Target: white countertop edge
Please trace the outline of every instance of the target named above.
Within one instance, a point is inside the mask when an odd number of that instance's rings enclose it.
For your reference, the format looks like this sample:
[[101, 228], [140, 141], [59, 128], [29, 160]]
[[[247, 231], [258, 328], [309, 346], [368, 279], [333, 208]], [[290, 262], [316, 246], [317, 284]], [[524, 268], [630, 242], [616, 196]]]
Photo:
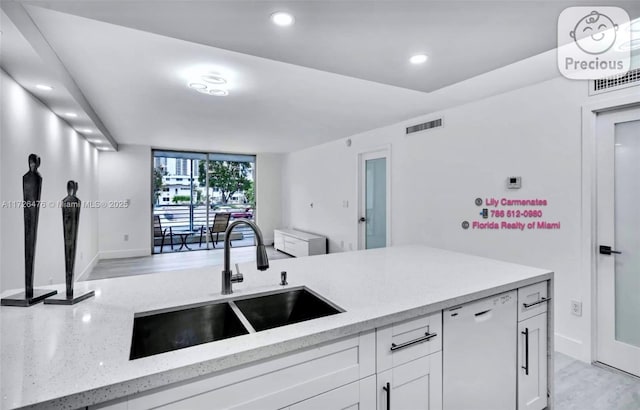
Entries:
[[435, 302], [383, 316], [314, 333], [306, 334], [302, 336], [224, 356], [180, 367], [134, 379], [116, 383], [34, 404], [23, 406], [18, 409], [71, 409], [98, 404], [137, 394], [148, 392], [174, 384], [202, 377], [210, 376], [214, 373], [248, 365], [259, 360], [269, 359], [301, 349], [336, 340], [397, 322], [432, 313], [468, 302], [519, 288], [546, 280], [553, 280], [554, 272], [547, 272], [542, 274], [442, 301]]

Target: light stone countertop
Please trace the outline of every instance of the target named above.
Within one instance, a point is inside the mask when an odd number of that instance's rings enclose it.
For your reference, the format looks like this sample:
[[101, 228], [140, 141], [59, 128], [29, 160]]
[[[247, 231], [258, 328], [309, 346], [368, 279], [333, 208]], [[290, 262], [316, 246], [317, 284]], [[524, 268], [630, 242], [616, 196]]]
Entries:
[[[258, 272], [254, 263], [241, 264], [245, 282], [233, 285], [235, 297], [279, 288], [280, 270], [288, 271], [288, 289], [304, 285], [344, 309], [344, 313], [129, 361], [134, 313], [220, 299], [221, 269], [211, 267], [77, 283], [78, 288], [96, 289], [96, 296], [74, 306], [38, 305], [28, 308], [0, 307], [0, 393], [2, 410], [28, 406], [50, 409], [75, 408], [137, 393], [357, 333], [554, 277], [550, 271], [421, 246], [402, 246], [391, 248], [270, 261], [270, 270]], [[53, 286], [64, 293], [64, 285]]]

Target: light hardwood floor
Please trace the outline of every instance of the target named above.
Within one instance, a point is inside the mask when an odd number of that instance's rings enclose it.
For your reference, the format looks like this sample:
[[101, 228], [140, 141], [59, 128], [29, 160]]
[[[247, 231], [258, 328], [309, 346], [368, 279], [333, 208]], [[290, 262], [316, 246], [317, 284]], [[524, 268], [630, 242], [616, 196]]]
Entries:
[[[149, 256], [132, 258], [100, 260], [91, 273], [79, 279], [85, 281], [136, 275], [149, 274], [185, 269], [223, 265], [223, 249], [212, 249], [207, 250], [182, 252], [166, 252]], [[238, 263], [256, 260], [256, 246], [231, 247], [232, 262]], [[273, 260], [277, 259], [290, 258], [290, 256], [275, 250], [272, 246], [267, 246], [268, 257]]]

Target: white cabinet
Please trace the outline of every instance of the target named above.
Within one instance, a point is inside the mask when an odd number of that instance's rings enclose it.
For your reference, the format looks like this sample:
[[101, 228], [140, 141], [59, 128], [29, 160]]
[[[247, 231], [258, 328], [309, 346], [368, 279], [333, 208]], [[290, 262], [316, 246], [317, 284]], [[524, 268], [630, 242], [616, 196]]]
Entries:
[[[375, 377], [375, 331], [370, 331], [340, 340], [316, 346], [268, 360], [203, 377], [179, 384], [132, 396], [125, 400], [91, 407], [89, 409], [139, 410], [148, 409], [179, 410], [201, 410], [220, 409], [249, 410], [282, 409], [368, 377]], [[371, 380], [370, 398], [375, 402], [375, 380]]]
[[322, 394], [288, 407], [287, 410], [365, 410], [374, 409], [376, 404], [375, 396], [376, 380], [375, 376], [369, 376], [369, 377]]
[[390, 408], [394, 410], [442, 410], [442, 311], [433, 314], [395, 323], [376, 329], [377, 385], [377, 410], [386, 410]]
[[547, 397], [548, 385], [548, 341], [547, 334], [548, 324], [547, 319], [548, 309], [548, 282], [544, 281], [536, 284], [524, 287], [518, 289], [518, 372], [517, 382], [518, 410], [541, 410], [547, 407], [548, 401]]
[[[95, 406], [89, 409], [138, 410], [149, 409], [180, 410], [218, 409], [251, 410], [356, 410], [437, 410], [500, 409], [541, 410], [548, 407], [548, 388], [547, 315], [551, 308], [547, 307], [547, 281], [425, 315], [394, 323], [356, 335], [188, 381]], [[495, 396], [505, 397], [505, 402], [498, 402]]]
[[442, 346], [442, 311], [433, 314], [393, 324], [376, 329], [377, 359], [377, 373], [441, 350]]
[[326, 254], [326, 237], [309, 233], [291, 229], [276, 229], [274, 232], [274, 248], [278, 250], [296, 257]]
[[414, 360], [377, 374], [377, 410], [442, 410], [442, 351]]

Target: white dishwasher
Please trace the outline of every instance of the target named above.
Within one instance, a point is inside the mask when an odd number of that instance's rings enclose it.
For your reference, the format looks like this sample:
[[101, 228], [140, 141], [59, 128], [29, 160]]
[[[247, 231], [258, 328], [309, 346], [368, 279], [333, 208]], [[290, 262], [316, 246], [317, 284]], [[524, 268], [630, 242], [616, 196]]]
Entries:
[[504, 293], [448, 309], [443, 312], [443, 410], [516, 410], [517, 324], [517, 290]]

